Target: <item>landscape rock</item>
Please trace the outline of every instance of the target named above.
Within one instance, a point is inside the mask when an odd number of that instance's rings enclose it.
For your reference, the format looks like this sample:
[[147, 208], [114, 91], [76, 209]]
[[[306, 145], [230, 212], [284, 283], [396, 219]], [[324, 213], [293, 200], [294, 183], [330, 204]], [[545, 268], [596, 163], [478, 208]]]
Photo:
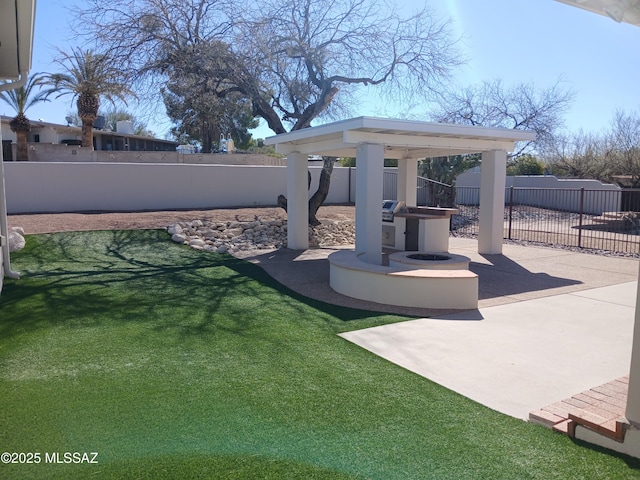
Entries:
[[170, 226], [169, 226], [167, 232], [171, 235], [177, 234], [181, 234], [183, 231], [182, 227], [178, 224], [174, 224]]
[[17, 231], [12, 230], [8, 232], [8, 243], [10, 252], [14, 252], [18, 251], [22, 249], [26, 246], [26, 242], [23, 236]]
[[238, 226], [239, 227], [233, 227], [226, 230], [223, 232], [226, 234], [227, 238], [231, 238], [236, 237], [242, 235], [244, 231], [242, 227]]
[[206, 244], [204, 240], [199, 238], [194, 238], [196, 239], [191, 239], [189, 242], [189, 246], [196, 248], [196, 247], [203, 248], [205, 245]]
[[[188, 245], [197, 249], [220, 253], [234, 253], [240, 251], [286, 248], [287, 242], [287, 222], [282, 220], [261, 220], [257, 219], [249, 221], [215, 222], [209, 223], [198, 220], [171, 225], [166, 229], [174, 242]], [[352, 245], [355, 241], [355, 223], [351, 220], [343, 221], [326, 221], [320, 225], [308, 229], [310, 247], [326, 247]]]
[[181, 233], [175, 233], [177, 234], [173, 234], [171, 238], [172, 240], [173, 241], [177, 243], [184, 243], [187, 239], [186, 235], [185, 235]]
[[26, 235], [25, 234], [25, 232], [23, 228], [18, 226], [13, 227], [9, 228], [10, 231], [12, 231], [16, 232], [22, 236]]

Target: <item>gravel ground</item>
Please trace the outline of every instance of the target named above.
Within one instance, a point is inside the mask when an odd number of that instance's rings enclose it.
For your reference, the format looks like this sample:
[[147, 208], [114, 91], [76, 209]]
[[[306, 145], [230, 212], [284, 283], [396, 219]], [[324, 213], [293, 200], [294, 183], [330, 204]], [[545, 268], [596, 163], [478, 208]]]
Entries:
[[[119, 212], [46, 213], [40, 214], [8, 215], [9, 227], [16, 226], [22, 227], [26, 234], [31, 234], [73, 231], [144, 229], [164, 229], [177, 222], [187, 222], [199, 219], [205, 222], [251, 221], [258, 219], [265, 220], [286, 219], [286, 212], [279, 207], [258, 207], [254, 208], [229, 208], [225, 209]], [[566, 245], [523, 240], [505, 240], [506, 243], [557, 248], [600, 255], [638, 257], [636, 248], [631, 252], [621, 252], [604, 248], [585, 249]], [[331, 205], [321, 207], [318, 213], [319, 220], [355, 220], [355, 207], [351, 205]], [[477, 216], [472, 213], [469, 219], [456, 219], [460, 224], [461, 229], [453, 232], [453, 236], [476, 238], [475, 231], [464, 224], [477, 222]], [[537, 219], [543, 215], [539, 212], [527, 214]]]
[[[17, 215], [8, 215], [8, 221], [9, 227], [22, 227], [26, 234], [31, 234], [76, 231], [142, 229], [164, 229], [174, 223], [200, 219], [204, 222], [248, 221], [258, 219], [267, 220], [286, 219], [286, 212], [279, 207], [260, 207], [258, 208], [237, 208], [202, 210], [151, 211], [137, 212], [110, 212], [52, 213]], [[322, 206], [317, 215], [319, 220], [355, 220], [355, 206]]]

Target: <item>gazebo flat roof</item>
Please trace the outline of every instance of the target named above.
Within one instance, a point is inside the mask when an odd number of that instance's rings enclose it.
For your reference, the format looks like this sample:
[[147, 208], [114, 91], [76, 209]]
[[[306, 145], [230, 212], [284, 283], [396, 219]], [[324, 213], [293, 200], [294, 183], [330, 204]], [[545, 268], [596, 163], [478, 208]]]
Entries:
[[275, 145], [277, 152], [285, 155], [294, 152], [309, 155], [325, 155], [345, 157], [355, 156], [357, 146], [364, 143], [383, 144], [385, 149], [385, 158], [425, 158], [497, 150], [512, 151], [516, 142], [534, 140], [536, 135], [530, 131], [437, 123], [361, 116], [354, 118], [269, 137], [264, 141], [268, 145]]

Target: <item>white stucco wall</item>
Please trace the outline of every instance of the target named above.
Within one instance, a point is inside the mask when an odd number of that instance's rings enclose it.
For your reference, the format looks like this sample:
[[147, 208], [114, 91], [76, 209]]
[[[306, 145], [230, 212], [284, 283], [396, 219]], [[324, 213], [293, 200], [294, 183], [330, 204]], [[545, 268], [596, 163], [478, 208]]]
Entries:
[[[530, 176], [507, 176], [506, 187], [512, 186], [523, 188], [557, 188], [578, 189], [583, 188], [587, 189], [610, 190], [621, 190], [617, 185], [603, 183], [597, 180], [589, 179], [567, 179], [561, 178], [551, 175], [534, 175]], [[462, 173], [456, 179], [456, 186], [463, 187], [479, 187], [481, 175], [475, 168]]]
[[[175, 164], [10, 162], [4, 162], [8, 213], [90, 211], [126, 211], [168, 209], [267, 206], [275, 205], [278, 194], [286, 194], [286, 167], [266, 166], [191, 165]], [[348, 203], [348, 169], [335, 167], [327, 203]], [[312, 182], [311, 194], [315, 191], [320, 171], [320, 167], [311, 167]]]
[[[603, 183], [597, 180], [585, 179], [564, 179], [549, 175], [544, 176], [506, 176], [505, 204], [509, 202], [509, 187], [517, 187], [514, 203], [521, 204], [529, 204], [542, 207], [575, 211], [580, 211], [580, 189], [585, 188], [583, 212], [599, 215], [605, 212], [612, 212], [619, 211], [622, 197], [620, 187], [616, 185]], [[456, 180], [457, 193], [456, 198], [457, 203], [463, 205], [477, 205], [479, 201], [479, 192], [464, 190], [469, 187], [479, 187], [481, 175], [474, 168], [459, 175]], [[554, 189], [558, 192], [554, 195], [547, 193], [541, 195], [534, 189]]]

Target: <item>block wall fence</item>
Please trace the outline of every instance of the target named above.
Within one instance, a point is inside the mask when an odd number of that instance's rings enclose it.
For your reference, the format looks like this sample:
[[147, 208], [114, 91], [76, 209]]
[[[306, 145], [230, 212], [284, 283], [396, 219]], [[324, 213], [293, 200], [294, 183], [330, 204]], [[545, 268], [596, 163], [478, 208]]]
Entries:
[[[276, 206], [278, 194], [286, 194], [286, 167], [265, 165], [207, 165], [172, 163], [30, 162], [4, 162], [8, 214], [48, 212], [111, 211], [128, 211], [178, 209], [199, 209], [237, 207]], [[600, 190], [620, 190], [617, 186], [591, 181], [570, 181], [548, 177], [508, 177], [507, 184], [519, 187], [561, 189], [585, 187]], [[355, 168], [334, 167], [329, 194], [325, 204], [352, 204], [355, 200]], [[385, 168], [384, 199], [395, 199], [395, 168]], [[458, 188], [474, 187], [480, 176], [468, 172], [458, 177]], [[316, 190], [322, 166], [309, 166], [313, 178], [309, 195]], [[459, 195], [459, 201], [465, 202], [464, 195]], [[564, 205], [548, 205], [550, 209]], [[610, 211], [615, 211], [615, 205], [611, 205]]]
[[[11, 162], [4, 162], [8, 214], [46, 212], [108, 211], [128, 211], [178, 209], [199, 209], [231, 207], [276, 206], [278, 194], [286, 194], [286, 166], [243, 166], [175, 164], [98, 163]], [[349, 168], [335, 168], [327, 203], [337, 204], [349, 202]], [[321, 167], [310, 167], [312, 178], [311, 193], [317, 188]]]

